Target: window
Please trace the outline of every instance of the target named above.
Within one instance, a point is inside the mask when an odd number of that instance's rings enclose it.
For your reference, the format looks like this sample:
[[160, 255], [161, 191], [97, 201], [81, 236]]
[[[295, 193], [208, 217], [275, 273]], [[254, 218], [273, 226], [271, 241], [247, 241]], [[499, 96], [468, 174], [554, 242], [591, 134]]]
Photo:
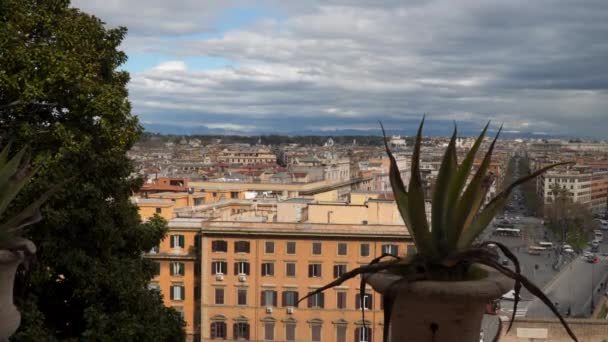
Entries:
[[216, 240], [212, 241], [212, 252], [227, 252], [228, 246], [228, 245], [227, 241], [221, 240]]
[[262, 276], [274, 276], [274, 263], [271, 262], [261, 263], [262, 269]]
[[372, 308], [372, 295], [367, 293], [363, 296], [363, 297], [362, 301], [361, 298], [360, 294], [356, 294], [356, 300], [355, 298], [356, 307], [357, 311], [363, 307], [364, 309], [371, 310]]
[[159, 284], [155, 282], [152, 282], [148, 284], [148, 288], [149, 290], [153, 290], [160, 291], [160, 286]]
[[171, 286], [170, 297], [171, 300], [175, 300], [177, 301], [184, 300], [185, 295], [185, 291], [184, 286], [180, 284], [176, 284]]
[[234, 323], [233, 328], [233, 338], [236, 340], [249, 340], [249, 324], [245, 322], [237, 322], [239, 323]]
[[289, 263], [286, 263], [286, 276], [291, 277], [295, 277], [296, 275], [296, 263], [291, 262], [287, 262]]
[[170, 275], [173, 276], [183, 276], [184, 274], [184, 263], [180, 262], [171, 262], [170, 269]]
[[297, 303], [299, 298], [298, 292], [296, 291], [284, 291], [282, 294], [282, 306], [285, 307], [297, 307]]
[[336, 332], [336, 342], [346, 342], [346, 334], [347, 326], [343, 324], [341, 324], [336, 326], [337, 331]]
[[264, 340], [267, 341], [273, 341], [274, 339], [274, 323], [270, 322], [265, 322], [264, 325]]
[[153, 261], [153, 275], [156, 276], [160, 275], [160, 268], [161, 266], [159, 262]]
[[155, 208], [155, 213], [160, 214], [161, 214], [161, 208], [157, 208], [159, 207]]
[[238, 199], [239, 197], [239, 193], [237, 192], [232, 192], [230, 193], [231, 199]]
[[360, 245], [360, 256], [365, 257], [366, 257], [370, 255], [370, 245], [366, 243], [364, 243]]
[[296, 243], [294, 242], [287, 242], [286, 245], [286, 254], [287, 254], [291, 255], [296, 254]]
[[285, 327], [286, 331], [285, 334], [286, 336], [286, 340], [289, 342], [294, 342], [296, 341], [295, 334], [296, 329], [296, 324], [294, 323], [286, 323]]
[[234, 265], [235, 268], [234, 273], [236, 275], [249, 275], [250, 273], [250, 262], [240, 261], [239, 262], [235, 262]]
[[227, 331], [226, 323], [224, 322], [213, 322], [211, 323], [210, 332], [210, 338], [213, 339], [227, 339]]
[[322, 253], [322, 246], [321, 242], [313, 242], [312, 247], [312, 254], [315, 255], [321, 255]]
[[277, 306], [277, 291], [273, 290], [263, 290], [265, 291], [261, 291], [261, 305], [264, 306]]
[[250, 251], [250, 242], [248, 241], [235, 241], [234, 246], [235, 252], [238, 253], [249, 253]]
[[334, 265], [333, 274], [335, 279], [346, 273], [347, 269], [347, 265], [343, 264], [338, 264], [340, 265]]
[[322, 265], [320, 264], [309, 264], [308, 267], [308, 273], [309, 277], [321, 277], [322, 275]]
[[398, 255], [398, 246], [393, 244], [384, 244], [386, 245], [382, 245], [382, 253], [385, 253], [393, 255]]
[[318, 293], [309, 297], [308, 298], [308, 308], [324, 308], [324, 293]]
[[170, 243], [170, 247], [173, 248], [184, 248], [185, 245], [184, 240], [184, 236], [182, 235], [171, 235]]
[[312, 324], [311, 327], [311, 338], [312, 342], [320, 342], [321, 340], [321, 324]]
[[345, 243], [338, 243], [337, 248], [337, 254], [340, 256], [346, 256], [347, 254], [347, 244]]
[[223, 261], [213, 261], [212, 264], [211, 270], [213, 275], [218, 274], [227, 274], [227, 262]]
[[274, 246], [274, 241], [266, 241], [265, 244], [265, 253], [268, 254], [274, 254], [274, 250], [275, 244]]
[[237, 290], [237, 305], [247, 305], [247, 289], [242, 288]]
[[355, 329], [355, 337], [357, 342], [372, 342], [372, 328], [368, 327], [359, 327]]
[[223, 305], [224, 303], [224, 288], [215, 288], [215, 304], [219, 305]]
[[336, 292], [337, 297], [337, 301], [336, 305], [338, 309], [346, 309], [347, 305], [346, 303], [347, 301], [347, 293], [345, 292]]

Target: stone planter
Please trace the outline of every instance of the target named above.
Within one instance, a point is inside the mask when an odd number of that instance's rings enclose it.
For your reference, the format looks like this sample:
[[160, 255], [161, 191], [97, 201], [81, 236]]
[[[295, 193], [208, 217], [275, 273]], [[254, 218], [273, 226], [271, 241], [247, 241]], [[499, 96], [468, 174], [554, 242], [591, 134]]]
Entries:
[[[483, 267], [489, 273], [485, 279], [470, 281], [441, 282], [437, 281], [421, 281], [398, 284], [398, 294], [394, 304], [391, 319], [389, 341], [394, 342], [400, 341], [415, 342], [441, 342], [446, 341], [479, 342], [481, 325], [486, 303], [499, 297], [513, 288], [514, 281], [491, 269]], [[389, 285], [401, 277], [386, 273], [379, 273], [368, 276], [367, 281], [375, 290], [381, 293], [388, 289]]]
[[13, 289], [16, 271], [19, 265], [26, 261], [29, 256], [35, 254], [35, 246], [30, 240], [20, 239], [11, 244], [11, 249], [0, 249], [0, 341], [8, 341], [8, 339], [19, 327], [21, 315], [13, 303]]

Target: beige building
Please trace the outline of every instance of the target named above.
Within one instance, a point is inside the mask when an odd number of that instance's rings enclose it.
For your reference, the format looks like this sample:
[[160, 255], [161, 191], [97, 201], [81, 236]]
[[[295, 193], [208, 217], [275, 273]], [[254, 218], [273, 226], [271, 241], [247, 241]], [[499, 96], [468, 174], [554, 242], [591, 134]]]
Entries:
[[259, 164], [275, 164], [277, 159], [275, 154], [274, 154], [269, 150], [265, 149], [249, 148], [241, 148], [243, 149], [231, 150], [225, 149], [218, 154], [217, 158], [218, 162], [232, 164], [240, 164], [244, 165]]

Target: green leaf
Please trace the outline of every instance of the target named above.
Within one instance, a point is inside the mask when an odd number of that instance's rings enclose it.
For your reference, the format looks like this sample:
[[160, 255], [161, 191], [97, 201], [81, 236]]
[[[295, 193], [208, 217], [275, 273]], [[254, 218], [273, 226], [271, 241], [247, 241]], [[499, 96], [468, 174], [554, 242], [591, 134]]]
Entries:
[[456, 127], [454, 127], [454, 131], [445, 153], [443, 159], [436, 181], [432, 204], [432, 236], [438, 248], [440, 255], [446, 255], [449, 253], [447, 239], [447, 228], [449, 224], [447, 215], [448, 203], [448, 198], [447, 193], [452, 177], [456, 176], [457, 165], [456, 154], [456, 147], [455, 145], [457, 133]]
[[0, 225], [0, 231], [7, 231], [9, 234], [13, 234], [17, 231], [27, 226], [40, 221], [42, 217], [39, 210], [41, 205], [49, 199], [54, 194], [64, 186], [69, 180], [67, 180], [54, 186], [41, 195], [33, 202], [18, 214], [12, 217], [7, 221]]
[[19, 193], [24, 186], [29, 182], [37, 170], [33, 168], [33, 170], [28, 171], [19, 179], [15, 179], [13, 180], [9, 179], [7, 183], [2, 187], [0, 189], [2, 193], [0, 197], [0, 213], [4, 213], [4, 212], [8, 206], [12, 201]]
[[412, 167], [408, 195], [408, 211], [411, 223], [411, 228], [414, 232], [416, 248], [418, 248], [419, 254], [430, 257], [434, 257], [438, 256], [437, 251], [437, 247], [433, 242], [426, 217], [425, 200], [424, 191], [421, 184], [420, 167], [420, 152], [422, 136], [422, 130], [424, 123], [424, 116], [417, 132], [415, 147], [412, 158]]
[[382, 130], [385, 148], [390, 161], [389, 172], [389, 178], [398, 209], [411, 236], [415, 239], [415, 233], [412, 229], [408, 211], [408, 195], [406, 191], [395, 159], [388, 145], [386, 134], [381, 121], [380, 124]]
[[496, 214], [506, 203], [512, 190], [517, 186], [537, 177], [538, 176], [552, 168], [563, 165], [574, 164], [573, 162], [562, 162], [547, 166], [519, 179], [512, 183], [492, 199], [473, 221], [468, 228], [463, 231], [458, 243], [458, 248], [461, 249], [468, 247], [474, 240], [488, 225], [492, 221]]
[[[448, 201], [446, 206], [447, 208], [447, 220], [451, 220], [454, 216], [453, 215], [458, 199], [466, 183], [477, 152], [482, 142], [490, 122], [488, 122], [471, 148], [462, 163], [459, 167], [456, 176], [452, 177], [449, 188]], [[460, 230], [456, 225], [450, 224], [448, 227], [447, 238], [450, 246], [455, 246], [459, 238]]]
[[8, 159], [8, 157], [12, 144], [12, 142], [9, 142], [4, 148], [0, 154], [0, 168], [3, 168], [6, 163]]
[[463, 231], [467, 230], [467, 226], [477, 214], [479, 209], [483, 203], [487, 190], [482, 189], [483, 185], [488, 186], [492, 184], [487, 184], [486, 173], [491, 161], [493, 150], [502, 128], [502, 125], [491, 144], [482, 162], [470, 183], [456, 205], [456, 209], [454, 213], [453, 221], [455, 237], [461, 235]]
[[22, 163], [22, 160], [27, 150], [27, 147], [24, 147], [11, 159], [0, 169], [0, 191], [4, 192], [4, 189], [7, 185], [12, 177], [19, 173], [24, 166]]

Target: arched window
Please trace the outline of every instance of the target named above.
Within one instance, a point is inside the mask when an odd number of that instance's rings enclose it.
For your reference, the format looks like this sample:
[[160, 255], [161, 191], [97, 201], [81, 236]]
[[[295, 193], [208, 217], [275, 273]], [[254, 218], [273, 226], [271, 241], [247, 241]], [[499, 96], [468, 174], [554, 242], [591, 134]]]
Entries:
[[233, 338], [236, 340], [249, 340], [250, 332], [249, 323], [245, 322], [238, 322], [233, 324]]
[[227, 327], [225, 322], [212, 322], [210, 328], [210, 338], [213, 339], [227, 339]]

